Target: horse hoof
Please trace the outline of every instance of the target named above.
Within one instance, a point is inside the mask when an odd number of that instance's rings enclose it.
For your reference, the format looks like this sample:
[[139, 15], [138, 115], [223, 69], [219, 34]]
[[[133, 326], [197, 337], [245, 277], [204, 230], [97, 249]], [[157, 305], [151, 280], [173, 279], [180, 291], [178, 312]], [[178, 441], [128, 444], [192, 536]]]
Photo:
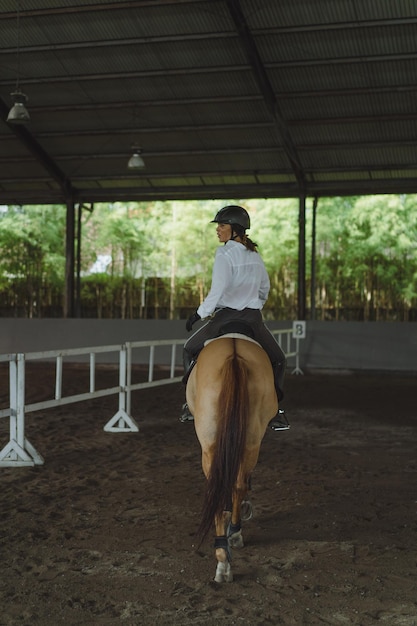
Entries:
[[230, 547], [233, 548], [239, 548], [237, 549], [244, 547], [244, 543], [243, 539], [242, 532], [240, 529], [238, 532], [234, 533], [228, 537], [228, 542]]
[[231, 569], [230, 562], [218, 562], [216, 570], [216, 574], [214, 580], [214, 581], [218, 583], [231, 582], [233, 581], [233, 575]]

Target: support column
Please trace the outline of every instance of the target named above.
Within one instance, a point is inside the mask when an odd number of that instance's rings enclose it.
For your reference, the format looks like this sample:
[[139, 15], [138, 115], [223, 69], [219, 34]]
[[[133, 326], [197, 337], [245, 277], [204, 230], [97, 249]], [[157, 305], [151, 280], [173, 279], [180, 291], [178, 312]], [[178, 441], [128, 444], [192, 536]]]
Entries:
[[65, 278], [64, 311], [64, 318], [72, 318], [75, 314], [75, 297], [74, 299], [75, 283], [74, 277], [75, 271], [75, 205], [72, 197], [67, 200], [66, 205], [67, 209], [66, 216], [66, 255]]
[[312, 213], [312, 226], [311, 249], [311, 289], [310, 293], [311, 307], [310, 319], [314, 321], [316, 316], [315, 311], [315, 302], [316, 280], [316, 217], [318, 201], [318, 197], [315, 197], [313, 202]]
[[76, 238], [77, 242], [76, 265], [75, 302], [74, 309], [74, 313], [75, 317], [80, 318], [81, 316], [81, 247], [82, 225], [82, 205], [78, 203], [77, 212], [77, 229]]
[[297, 316], [298, 320], [306, 320], [306, 240], [306, 227], [305, 223], [306, 219], [306, 198], [304, 194], [299, 196], [299, 223], [298, 270], [298, 297]]

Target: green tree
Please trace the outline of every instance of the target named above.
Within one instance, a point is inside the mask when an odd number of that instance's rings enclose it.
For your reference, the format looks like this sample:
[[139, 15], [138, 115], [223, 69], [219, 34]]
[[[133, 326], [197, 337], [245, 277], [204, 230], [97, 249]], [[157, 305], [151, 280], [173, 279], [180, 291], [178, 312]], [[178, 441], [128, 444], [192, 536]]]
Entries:
[[65, 261], [64, 257], [65, 225], [65, 208], [58, 205], [53, 207], [37, 206], [30, 206], [26, 207], [12, 206], [1, 212], [0, 217], [0, 273], [3, 290], [6, 285], [11, 286], [15, 293], [14, 303], [17, 307], [19, 302], [24, 307], [25, 313], [28, 317], [41, 315], [41, 305], [43, 301], [52, 302], [54, 292], [59, 291], [62, 295]]
[[[296, 316], [298, 269], [298, 199], [236, 199], [225, 200], [97, 204], [93, 213], [82, 213], [82, 304], [87, 315], [128, 317], [163, 316], [184, 317], [201, 302], [210, 288], [212, 267], [218, 242], [212, 220], [217, 210], [226, 204], [241, 204], [249, 210], [253, 224], [248, 235], [257, 243], [271, 279], [271, 290], [264, 312], [266, 318], [287, 319]], [[315, 301], [323, 319], [370, 319], [414, 319], [417, 302], [417, 195], [391, 196], [387, 195], [347, 198], [323, 198], [319, 200], [317, 216], [315, 280]], [[64, 286], [66, 207], [58, 206], [1, 207], [0, 212], [0, 286], [3, 308], [29, 316], [47, 314], [53, 306], [61, 306]], [[308, 199], [306, 209], [307, 278], [311, 277], [311, 252], [312, 201]]]
[[415, 256], [417, 233], [414, 203], [406, 202], [405, 196], [382, 196], [362, 197], [357, 200], [351, 214], [351, 225], [348, 249], [349, 259], [353, 267], [357, 267], [356, 283], [361, 293], [366, 319], [370, 319], [370, 310], [375, 311], [375, 319], [380, 319], [381, 310], [401, 306], [410, 306], [410, 301], [405, 305], [404, 297], [412, 281], [413, 273], [416, 269]]
[[[350, 267], [346, 263], [346, 256], [348, 245], [350, 215], [356, 199], [352, 198], [338, 197], [340, 198], [320, 198], [318, 203], [316, 228], [317, 232], [316, 239], [316, 291], [315, 295], [317, 306], [321, 311], [321, 318], [325, 319], [327, 310], [332, 309], [335, 313], [335, 319], [339, 319], [339, 312], [344, 300], [344, 290], [348, 289], [348, 299], [352, 301], [351, 285], [349, 281]], [[309, 258], [311, 258], [311, 246], [309, 245]], [[311, 237], [311, 218], [310, 220], [309, 233]]]
[[295, 312], [295, 300], [297, 292], [297, 280], [298, 268], [297, 264], [298, 252], [298, 199], [269, 199], [267, 200], [253, 200], [241, 203], [247, 207], [251, 217], [251, 228], [249, 233], [251, 237], [258, 245], [258, 249], [263, 259], [271, 281], [271, 290], [264, 312], [265, 317], [280, 319], [290, 311]]

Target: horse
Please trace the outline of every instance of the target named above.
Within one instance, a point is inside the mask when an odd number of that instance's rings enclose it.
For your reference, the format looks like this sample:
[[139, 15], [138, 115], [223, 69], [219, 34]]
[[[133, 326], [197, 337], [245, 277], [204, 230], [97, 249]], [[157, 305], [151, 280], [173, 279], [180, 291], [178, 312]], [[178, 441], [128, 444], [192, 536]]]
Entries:
[[259, 344], [245, 335], [235, 333], [222, 336], [208, 341], [200, 353], [187, 382], [186, 397], [189, 408], [194, 418], [195, 431], [201, 447], [203, 472], [206, 478], [206, 491], [198, 534], [200, 546], [214, 524], [215, 532], [215, 555], [217, 559], [215, 582], [232, 582], [231, 549], [243, 547], [241, 520], [243, 508], [252, 507], [247, 499], [252, 473], [257, 463], [261, 444], [269, 422], [279, 409], [274, 384], [272, 367], [269, 357]]

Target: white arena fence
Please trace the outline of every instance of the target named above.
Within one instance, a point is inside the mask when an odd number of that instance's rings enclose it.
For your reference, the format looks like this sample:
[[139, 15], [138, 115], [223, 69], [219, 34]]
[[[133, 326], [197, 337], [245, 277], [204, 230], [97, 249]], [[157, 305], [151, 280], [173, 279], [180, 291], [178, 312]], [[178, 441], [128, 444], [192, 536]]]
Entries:
[[[124, 344], [39, 352], [5, 354], [0, 356], [0, 363], [9, 362], [9, 407], [0, 410], [0, 419], [9, 417], [9, 441], [0, 452], [0, 467], [32, 466], [44, 464], [44, 459], [25, 436], [25, 417], [27, 413], [106, 396], [118, 394], [118, 410], [102, 428], [107, 432], [138, 432], [139, 428], [131, 413], [131, 393], [137, 390], [179, 382], [182, 378], [182, 367], [180, 376], [175, 375], [177, 357], [176, 352], [178, 344], [182, 347], [185, 342], [184, 338], [176, 340], [159, 340], [128, 342]], [[25, 404], [26, 363], [30, 361], [52, 361], [55, 360], [55, 391], [51, 399]], [[63, 397], [62, 392], [63, 373], [65, 358], [74, 364], [74, 357], [89, 358], [89, 389], [83, 393]], [[111, 354], [118, 354], [119, 385], [103, 389], [96, 389], [96, 355]], [[295, 367], [291, 373], [299, 374], [303, 373], [299, 366], [299, 339], [305, 337], [293, 328], [270, 331], [276, 336], [288, 359], [295, 358]], [[148, 367], [148, 380], [144, 382], [132, 383], [133, 350], [149, 348], [146, 360]], [[154, 380], [155, 358], [156, 349], [163, 346], [171, 346], [169, 376]]]

